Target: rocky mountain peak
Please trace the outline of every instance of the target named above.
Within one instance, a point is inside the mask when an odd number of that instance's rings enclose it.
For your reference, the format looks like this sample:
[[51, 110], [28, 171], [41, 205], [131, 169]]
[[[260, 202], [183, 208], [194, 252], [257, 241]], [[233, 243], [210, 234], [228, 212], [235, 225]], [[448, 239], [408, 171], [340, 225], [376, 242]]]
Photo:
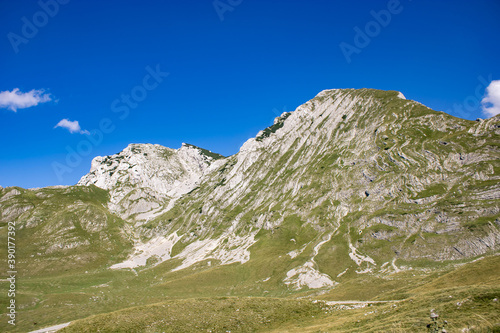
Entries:
[[85, 186], [94, 185], [100, 188], [110, 191], [111, 197], [109, 208], [114, 212], [125, 218], [133, 217], [138, 220], [147, 219], [163, 211], [172, 205], [179, 197], [193, 189], [212, 164], [222, 156], [189, 144], [184, 144], [178, 149], [174, 149], [155, 144], [130, 144], [120, 153], [108, 156], [99, 156], [93, 159], [89, 173], [81, 178], [77, 185]]

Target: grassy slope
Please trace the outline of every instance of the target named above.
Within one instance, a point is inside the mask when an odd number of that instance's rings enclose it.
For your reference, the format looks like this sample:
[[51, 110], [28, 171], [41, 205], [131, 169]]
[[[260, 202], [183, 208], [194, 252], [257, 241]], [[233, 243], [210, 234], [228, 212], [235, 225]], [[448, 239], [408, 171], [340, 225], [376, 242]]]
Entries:
[[[86, 274], [68, 275], [49, 278], [31, 278], [22, 282], [19, 288], [22, 292], [17, 299], [24, 308], [18, 317], [17, 331], [21, 332], [82, 318], [85, 325], [101, 318], [120, 325], [127, 325], [120, 322], [126, 313], [133, 313], [138, 322], [154, 328], [165, 316], [160, 307], [146, 307], [152, 304], [176, 304], [190, 298], [194, 308], [203, 308], [207, 311], [192, 317], [188, 323], [182, 317], [175, 319], [176, 329], [190, 331], [194, 324], [202, 325], [204, 318], [213, 316], [220, 325], [229, 321], [236, 314], [229, 312], [216, 315], [211, 313], [223, 305], [217, 305], [221, 297], [229, 297], [242, 312], [244, 304], [263, 303], [262, 296], [271, 299], [280, 298], [284, 301], [293, 301], [298, 297], [330, 301], [355, 300], [405, 300], [392, 309], [391, 304], [380, 304], [356, 310], [338, 310], [334, 307], [325, 314], [314, 317], [286, 318], [281, 314], [276, 314], [278, 320], [255, 328], [266, 329], [285, 327], [285, 331], [298, 326], [308, 326], [301, 331], [317, 332], [319, 326], [323, 331], [346, 331], [357, 328], [361, 331], [372, 329], [377, 332], [379, 326], [385, 328], [402, 327], [408, 330], [421, 331], [421, 325], [427, 322], [429, 309], [434, 308], [451, 323], [449, 327], [464, 327], [468, 326], [487, 327], [499, 321], [497, 304], [491, 300], [499, 297], [500, 278], [497, 273], [500, 269], [500, 256], [494, 256], [468, 264], [444, 263], [433, 269], [416, 269], [384, 276], [361, 275], [350, 279], [324, 294], [313, 291], [292, 292], [281, 285], [277, 276], [263, 283], [263, 279], [269, 272], [258, 272], [257, 267], [237, 264], [215, 267], [204, 266], [194, 270], [185, 270], [178, 272], [168, 272], [168, 268], [176, 265], [166, 262], [170, 266], [150, 268], [139, 272], [138, 276], [128, 271], [99, 270]], [[240, 326], [251, 321], [255, 313], [243, 313], [239, 323], [241, 331], [249, 331], [252, 326]], [[297, 311], [302, 311], [302, 303], [292, 303], [288, 307], [298, 307]], [[5, 322], [0, 322], [0, 329], [7, 329]], [[464, 306], [458, 307], [453, 304], [465, 301]], [[100, 313], [107, 317], [88, 317]], [[178, 312], [169, 312], [169, 317], [175, 317]], [[97, 322], [87, 327], [101, 327]], [[377, 309], [376, 314], [364, 314]], [[273, 269], [273, 262], [269, 262], [269, 269]], [[153, 317], [148, 309], [155, 309]], [[204, 302], [209, 302], [210, 306], [203, 306]], [[6, 284], [2, 283], [0, 288], [6, 288]], [[232, 327], [232, 331], [238, 331], [237, 327]], [[213, 321], [204, 323], [212, 325]], [[356, 324], [361, 319], [361, 325]]]
[[[57, 188], [46, 188], [33, 191], [16, 188], [22, 193], [1, 203], [2, 209], [6, 211], [13, 207], [31, 207], [16, 218], [17, 256], [17, 266], [24, 276], [38, 277], [46, 275], [51, 276], [70, 271], [82, 273], [86, 270], [93, 269], [125, 258], [128, 250], [132, 245], [123, 231], [125, 222], [107, 210], [108, 192], [92, 185], [88, 187], [77, 186], [61, 189]], [[7, 234], [7, 221], [4, 217], [0, 222], [0, 239], [4, 245]], [[6, 248], [2, 247], [0, 251], [0, 259], [4, 261]]]
[[[229, 297], [185, 299], [171, 300], [146, 306], [135, 307], [106, 314], [94, 316], [75, 322], [61, 332], [207, 332], [248, 332], [261, 331], [284, 332], [378, 332], [382, 331], [405, 332], [423, 332], [430, 321], [428, 317], [430, 309], [435, 309], [442, 319], [448, 321], [448, 331], [453, 332], [463, 328], [470, 328], [476, 332], [500, 329], [500, 278], [498, 274], [500, 267], [500, 256], [493, 256], [454, 268], [449, 267], [439, 273], [413, 278], [414, 287], [407, 288], [407, 298], [402, 301], [370, 305], [359, 309], [343, 309], [339, 306], [311, 302], [312, 297], [299, 300], [292, 298]], [[395, 280], [412, 281], [404, 272], [390, 277]], [[323, 298], [335, 298], [335, 288], [328, 296]], [[352, 297], [361, 296], [364, 290], [360, 290]], [[385, 298], [383, 293], [377, 297]]]
[[[63, 319], [74, 319], [77, 306], [82, 306], [80, 315], [85, 316], [95, 313], [89, 305], [90, 297], [95, 296], [97, 289], [90, 286], [114, 280], [120, 281], [127, 272], [107, 272], [104, 267], [124, 259], [132, 245], [123, 232], [125, 222], [109, 212], [106, 208], [109, 193], [94, 186], [86, 187], [77, 186], [66, 188], [47, 188], [36, 190], [15, 189], [21, 193], [0, 203], [3, 212], [20, 207], [29, 207], [16, 220], [16, 268], [17, 272], [16, 299], [18, 307], [18, 321], [15, 330], [24, 331], [35, 329], [41, 325], [57, 322]], [[0, 249], [0, 264], [6, 268], [7, 216], [0, 220], [0, 243], [4, 245]], [[8, 299], [6, 293], [0, 293], [0, 331], [13, 328], [4, 321]], [[8, 290], [8, 283], [4, 280], [0, 280], [0, 290]], [[14, 189], [3, 189], [3, 194]]]

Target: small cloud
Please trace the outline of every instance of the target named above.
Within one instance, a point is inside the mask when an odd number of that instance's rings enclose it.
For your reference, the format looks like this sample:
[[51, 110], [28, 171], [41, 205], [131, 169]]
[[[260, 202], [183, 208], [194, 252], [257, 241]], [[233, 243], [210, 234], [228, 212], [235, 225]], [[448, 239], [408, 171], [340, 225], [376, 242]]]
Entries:
[[6, 108], [11, 110], [15, 112], [19, 109], [27, 108], [38, 105], [40, 103], [44, 103], [52, 100], [51, 94], [45, 94], [43, 90], [32, 90], [26, 93], [20, 92], [18, 88], [15, 88], [11, 91], [4, 91], [0, 92], [0, 108]]
[[486, 89], [486, 96], [482, 100], [482, 108], [483, 114], [487, 116], [487, 117], [491, 117], [500, 114], [500, 80], [493, 80]]
[[71, 133], [87, 134], [89, 136], [90, 132], [86, 130], [82, 130], [80, 126], [78, 121], [71, 121], [68, 119], [63, 119], [53, 128], [62, 127], [60, 128], [65, 128]]

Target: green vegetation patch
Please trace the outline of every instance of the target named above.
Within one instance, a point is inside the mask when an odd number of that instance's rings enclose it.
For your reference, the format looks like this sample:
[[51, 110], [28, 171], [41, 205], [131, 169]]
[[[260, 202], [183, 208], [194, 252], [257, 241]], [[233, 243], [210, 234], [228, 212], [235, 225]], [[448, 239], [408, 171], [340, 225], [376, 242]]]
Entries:
[[82, 333], [87, 332], [253, 332], [261, 330], [275, 328], [288, 322], [302, 323], [324, 315], [321, 304], [306, 300], [302, 300], [267, 298], [213, 298], [211, 299], [196, 299], [174, 300], [152, 305], [131, 308], [107, 314], [99, 315], [77, 321], [61, 331], [65, 333], [74, 332]]
[[202, 153], [203, 154], [209, 157], [211, 157], [215, 160], [224, 158], [226, 157], [220, 154], [214, 153], [206, 149], [201, 148], [191, 144], [185, 144], [188, 146], [197, 149], [199, 149]]
[[282, 116], [280, 116], [276, 122], [271, 126], [264, 129], [262, 134], [256, 138], [257, 141], [261, 141], [266, 138], [270, 136], [271, 134], [276, 132], [276, 131], [284, 126], [284, 123], [287, 118], [291, 115], [291, 112], [287, 112]]

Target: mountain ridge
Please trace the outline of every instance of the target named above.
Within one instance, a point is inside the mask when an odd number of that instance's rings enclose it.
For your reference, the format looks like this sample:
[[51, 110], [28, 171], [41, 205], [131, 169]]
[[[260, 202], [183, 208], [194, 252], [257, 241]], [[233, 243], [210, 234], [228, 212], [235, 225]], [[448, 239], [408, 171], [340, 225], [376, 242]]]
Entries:
[[[233, 202], [236, 195], [242, 197], [245, 195], [240, 192], [250, 187], [242, 175], [258, 161], [260, 153], [260, 149], [264, 146], [273, 146], [275, 141], [283, 138], [285, 134], [289, 135], [299, 127], [303, 126], [310, 120], [312, 124], [323, 116], [324, 111], [323, 102], [333, 95], [341, 94], [340, 98], [334, 99], [334, 108], [337, 112], [342, 104], [346, 112], [337, 113], [336, 111], [334, 114], [333, 124], [336, 125], [349, 120], [349, 118], [354, 116], [353, 107], [357, 101], [347, 98], [350, 93], [356, 94], [356, 90], [324, 90], [313, 99], [300, 107], [284, 119], [281, 126], [274, 131], [270, 131], [269, 135], [265, 137], [262, 137], [262, 130], [255, 138], [251, 138], [244, 143], [238, 153], [228, 158], [225, 167], [220, 171], [225, 173], [225, 176], [221, 177], [216, 177], [217, 181], [213, 190], [207, 195], [210, 199], [204, 198], [200, 204], [205, 201], [205, 203], [200, 210], [203, 212], [212, 210], [212, 215], [214, 207], [207, 207], [206, 202]], [[223, 237], [223, 239], [220, 238], [207, 240], [207, 244], [199, 245], [202, 247], [195, 249], [188, 248], [187, 252], [182, 252], [177, 255], [180, 257], [192, 257], [197, 255], [195, 253], [207, 251], [209, 252], [214, 242], [228, 241], [229, 244], [232, 244], [231, 240]], [[400, 97], [398, 92], [380, 92], [376, 91], [375, 94], [390, 95], [391, 100], [400, 100], [411, 107], [419, 107], [426, 108], [417, 102], [408, 102]], [[199, 238], [203, 239], [204, 238], [203, 234], [208, 235], [207, 230], [207, 226], [200, 226], [203, 225], [193, 221], [194, 225], [198, 225], [199, 232], [193, 233], [193, 237], [187, 236], [183, 238], [183, 240], [192, 241]], [[269, 222], [269, 214], [265, 213], [261, 215], [262, 222], [260, 222], [258, 218], [255, 225], [258, 227], [264, 227], [264, 229], [271, 229], [276, 225]], [[382, 190], [379, 188], [374, 191], [362, 190], [359, 191], [359, 196], [369, 198], [373, 200], [375, 193], [384, 200], [385, 200], [381, 194], [376, 192]], [[430, 111], [440, 121], [439, 126], [446, 125], [442, 118], [449, 116], [434, 111]], [[369, 171], [363, 170], [362, 175], [365, 182], [369, 183], [374, 182]], [[410, 199], [407, 195], [404, 202], [410, 204], [423, 202], [427, 200], [424, 198], [418, 198], [415, 200]], [[339, 218], [345, 213], [346, 207], [341, 204], [338, 210], [332, 213]], [[299, 137], [299, 135], [292, 140], [288, 139], [283, 150], [287, 151]], [[405, 166], [404, 162], [412, 159], [402, 153], [397, 153], [397, 154], [403, 162], [399, 162], [401, 166]], [[365, 101], [364, 107], [369, 108], [376, 100], [373, 96], [369, 96], [368, 101]], [[351, 257], [356, 257], [356, 248], [349, 242], [349, 247], [351, 250]], [[174, 230], [167, 225], [163, 224], [164, 229], [160, 228], [160, 233], [170, 230], [170, 232]], [[394, 188], [390, 190], [384, 189], [386, 194], [390, 195], [398, 192], [398, 190]], [[464, 156], [460, 155], [459, 157], [453, 156], [448, 163], [456, 162], [456, 158], [464, 160]], [[498, 235], [489, 240], [491, 244], [498, 244]], [[441, 174], [442, 171], [442, 166], [435, 163], [434, 167], [436, 167]], [[366, 89], [362, 89], [360, 93], [373, 93], [373, 91]], [[463, 128], [463, 125], [453, 124], [454, 129], [459, 129]], [[240, 212], [233, 218], [244, 217], [244, 212]], [[480, 158], [474, 154], [471, 158], [477, 162]], [[357, 137], [355, 133], [350, 133], [348, 137], [352, 138]], [[311, 265], [307, 264], [305, 270], [310, 272]], [[294, 188], [293, 192], [297, 192], [297, 186], [301, 187], [302, 185], [296, 184]], [[284, 221], [282, 217], [276, 223], [277, 226]], [[237, 229], [237, 225], [227, 225], [227, 228], [231, 227]], [[230, 191], [233, 191], [232, 198], [227, 196]], [[202, 256], [197, 259], [202, 260], [209, 258]], [[353, 165], [362, 162], [360, 161], [352, 161]], [[223, 255], [228, 255], [227, 250], [223, 250]], [[389, 227], [395, 227], [394, 223], [389, 223]], [[465, 251], [456, 250], [456, 252], [464, 254]], [[370, 259], [365, 261], [361, 260], [361, 262], [371, 263]], [[145, 233], [152, 235], [146, 228]], [[392, 148], [384, 147], [383, 150], [388, 150]], [[397, 165], [396, 161], [392, 158], [392, 162]], [[220, 220], [214, 219], [217, 221], [216, 224], [220, 224]], [[321, 151], [315, 155], [324, 154]], [[226, 170], [226, 166], [230, 166], [227, 172]], [[303, 133], [301, 133], [300, 138], [304, 137]], [[436, 232], [432, 229], [429, 229], [430, 232]], [[392, 115], [396, 115], [396, 119], [398, 114], [392, 113]], [[282, 118], [278, 117], [278, 123]], [[381, 147], [377, 147], [377, 151], [381, 149]], [[423, 184], [416, 184], [415, 185], [423, 186]], [[246, 241], [253, 242], [249, 239], [246, 239]], [[473, 122], [469, 122], [469, 124], [476, 124]], [[448, 255], [454, 257], [450, 252]], [[290, 181], [286, 185], [290, 186]], [[215, 255], [215, 259], [217, 259], [218, 255]], [[377, 128], [374, 132], [381, 129]], [[469, 121], [463, 121], [464, 124]], [[383, 139], [388, 140], [385, 136]], [[390, 155], [388, 160], [391, 161]], [[431, 163], [436, 161], [430, 160]], [[384, 141], [383, 145], [387, 145]], [[260, 168], [266, 170], [268, 168]], [[263, 220], [267, 220], [266, 224]], [[214, 224], [212, 228], [216, 228]], [[170, 233], [170, 237], [174, 236]], [[387, 221], [382, 220], [382, 221], [387, 223]], [[490, 248], [490, 245], [485, 246]], [[253, 240], [253, 233], [251, 237]], [[255, 176], [251, 179], [254, 180]], [[263, 138], [260, 140], [257, 138]], [[235, 203], [233, 206], [237, 206]], [[186, 221], [182, 219], [184, 223]], [[202, 235], [199, 235], [200, 231]], [[240, 238], [238, 241], [242, 241]], [[364, 163], [367, 161], [362, 161]], [[159, 218], [161, 221], [161, 216]], [[154, 221], [154, 223], [159, 221]]]

